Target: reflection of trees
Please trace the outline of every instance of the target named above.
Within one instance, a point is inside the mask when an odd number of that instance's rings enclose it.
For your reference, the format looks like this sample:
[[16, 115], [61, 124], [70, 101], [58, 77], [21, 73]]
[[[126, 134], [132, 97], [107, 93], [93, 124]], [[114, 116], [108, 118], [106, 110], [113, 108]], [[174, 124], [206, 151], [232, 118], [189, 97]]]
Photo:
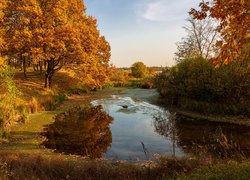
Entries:
[[198, 155], [210, 155], [214, 157], [218, 157], [222, 158], [226, 157], [234, 157], [239, 155], [248, 156], [250, 155], [250, 136], [249, 131], [250, 133], [250, 127], [240, 126], [220, 123], [201, 121], [203, 122], [193, 121], [188, 121], [182, 118], [178, 118], [176, 122], [176, 126], [178, 141], [178, 145], [187, 153]]
[[163, 136], [170, 139], [172, 142], [173, 150], [173, 154], [175, 157], [176, 137], [175, 120], [175, 114], [170, 114], [170, 115], [165, 112], [154, 116], [155, 121], [154, 122], [155, 131], [162, 136]]
[[108, 147], [112, 144], [112, 134], [110, 130], [109, 125], [113, 120], [108, 114], [103, 111], [101, 106], [96, 106], [98, 107], [86, 108], [76, 107], [64, 113], [58, 115], [55, 119], [55, 123], [48, 126], [47, 131], [44, 135], [48, 138], [44, 143], [46, 147], [55, 149], [60, 152], [88, 156], [92, 158], [99, 158], [103, 155], [101, 154], [106, 152]]
[[159, 115], [154, 117], [155, 121], [154, 120], [155, 131], [159, 134], [168, 138], [173, 142], [173, 153], [175, 150], [175, 143], [186, 153], [188, 154], [204, 156], [205, 155], [210, 155], [214, 157], [232, 157], [236, 156], [241, 155], [248, 157], [250, 156], [250, 129], [249, 127], [218, 123], [213, 122], [199, 121], [194, 121], [186, 120], [176, 115], [165, 116]]

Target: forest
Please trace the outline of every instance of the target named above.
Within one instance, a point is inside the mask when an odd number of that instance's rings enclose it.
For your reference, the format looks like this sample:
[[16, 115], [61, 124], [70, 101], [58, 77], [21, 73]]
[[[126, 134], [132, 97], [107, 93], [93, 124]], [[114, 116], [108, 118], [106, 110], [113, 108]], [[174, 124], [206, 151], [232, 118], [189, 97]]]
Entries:
[[87, 3], [81, 0], [0, 0], [0, 179], [250, 179], [250, 96], [249, 92], [250, 82], [249, 76], [250, 68], [250, 3], [244, 0], [234, 0], [222, 1], [216, 0], [200, 2], [198, 8], [191, 8], [183, 28], [186, 34], [176, 45], [176, 51], [174, 57], [175, 65], [164, 67], [159, 65], [147, 66], [143, 59], [138, 59], [129, 67], [116, 67], [111, 60], [113, 46], [102, 34], [99, 28], [98, 19], [87, 13]]

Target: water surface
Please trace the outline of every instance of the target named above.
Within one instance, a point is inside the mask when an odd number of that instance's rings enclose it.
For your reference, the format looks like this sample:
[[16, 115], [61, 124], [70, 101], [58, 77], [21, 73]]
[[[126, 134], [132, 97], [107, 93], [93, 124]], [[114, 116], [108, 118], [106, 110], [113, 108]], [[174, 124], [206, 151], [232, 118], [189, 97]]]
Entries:
[[44, 143], [46, 147], [70, 154], [75, 154], [85, 156], [92, 158], [105, 158], [113, 160], [126, 160], [130, 161], [153, 160], [157, 154], [173, 156], [211, 156], [215, 158], [232, 158], [239, 155], [246, 157], [250, 157], [250, 128], [246, 126], [242, 126], [204, 121], [191, 121], [182, 118], [157, 105], [151, 103], [157, 96], [156, 90], [146, 90], [136, 89], [134, 90], [129, 90], [124, 93], [110, 96], [108, 98], [92, 101], [93, 106], [101, 105], [104, 109], [96, 108], [87, 118], [81, 115], [85, 113], [80, 110], [65, 113], [58, 117], [55, 123], [49, 127], [46, 136], [48, 140]]
[[114, 118], [114, 122], [110, 124], [110, 128], [112, 133], [112, 144], [106, 153], [104, 153], [103, 157], [111, 159], [134, 160], [148, 159], [152, 159], [154, 154], [160, 154], [173, 155], [171, 154], [183, 155], [182, 151], [177, 147], [173, 153], [173, 143], [171, 140], [171, 138], [164, 135], [159, 134], [155, 129], [155, 119], [160, 116], [164, 121], [168, 122], [169, 112], [166, 110], [157, 106], [141, 100], [137, 99], [133, 99], [124, 95], [114, 95], [109, 98], [98, 100], [92, 102], [93, 105], [102, 105], [107, 113]]

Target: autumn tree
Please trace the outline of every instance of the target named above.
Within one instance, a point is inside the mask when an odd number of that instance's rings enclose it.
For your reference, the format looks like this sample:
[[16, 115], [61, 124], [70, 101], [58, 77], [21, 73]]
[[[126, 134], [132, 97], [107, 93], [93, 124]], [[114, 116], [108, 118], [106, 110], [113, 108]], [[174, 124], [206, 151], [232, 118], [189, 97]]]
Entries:
[[160, 71], [161, 73], [162, 67], [152, 66], [153, 67], [148, 67], [148, 70], [149, 74], [147, 74], [151, 77], [155, 77]]
[[4, 36], [7, 43], [7, 50], [3, 52], [9, 57], [20, 58], [23, 63], [24, 73], [26, 76], [25, 64], [27, 59], [31, 60], [33, 64], [45, 64], [45, 87], [51, 87], [53, 75], [63, 67], [68, 68], [77, 69], [81, 68], [84, 73], [83, 76], [87, 76], [90, 81], [94, 81], [96, 87], [107, 81], [110, 52], [110, 46], [104, 37], [100, 36], [95, 19], [86, 15], [86, 9], [82, 0], [33, 0], [29, 1], [25, 0], [18, 1], [18, 0], [11, 1], [7, 0], [7, 5], [3, 10], [5, 13], [3, 20], [2, 26], [6, 32]]
[[[76, 0], [72, 1], [64, 0], [59, 1], [51, 0], [53, 3], [49, 3], [48, 1], [43, 1], [42, 9], [47, 16], [45, 19], [45, 29], [47, 29], [45, 35], [46, 39], [43, 40], [43, 49], [46, 49], [44, 53], [46, 56], [45, 61], [47, 66], [45, 86], [51, 86], [51, 79], [55, 72], [61, 69], [63, 66], [69, 68], [76, 70], [78, 76], [85, 81], [87, 85], [93, 88], [101, 88], [103, 84], [108, 81], [108, 71], [110, 55], [110, 46], [103, 36], [101, 36], [97, 28], [97, 21], [92, 17], [86, 16], [86, 8], [81, 0]], [[50, 5], [54, 3], [58, 6], [53, 5]]]
[[[250, 34], [249, 30], [250, 24], [250, 20], [249, 9], [250, 5], [249, 1], [245, 0], [229, 0], [225, 1], [217, 0], [211, 1], [202, 1], [199, 6], [200, 6], [200, 10], [191, 9], [190, 14], [196, 19], [205, 19], [208, 17], [213, 18], [219, 21], [219, 26], [216, 30], [222, 35], [222, 40], [217, 42], [217, 47], [220, 48], [220, 52], [218, 56], [214, 59], [214, 63], [219, 64], [224, 63], [228, 63], [232, 61], [238, 61], [243, 60], [249, 58], [250, 53], [249, 48], [249, 42]], [[248, 50], [245, 49], [248, 47]]]
[[110, 79], [114, 85], [115, 86], [121, 87], [119, 86], [125, 86], [126, 84], [127, 82], [128, 84], [129, 78], [129, 72], [130, 71], [119, 68], [113, 67], [112, 70], [112, 74], [110, 78]]
[[[3, 133], [12, 119], [15, 113], [15, 100], [18, 94], [18, 91], [14, 83], [13, 78], [13, 72], [6, 62], [6, 60], [3, 56], [1, 51], [0, 53], [0, 103], [0, 132], [2, 136], [4, 134]], [[5, 47], [4, 37], [5, 33], [3, 26], [0, 26], [0, 48], [2, 51]], [[3, 22], [4, 12], [3, 10], [6, 6], [6, 1], [4, 0], [0, 2], [0, 24], [4, 23]]]
[[102, 89], [102, 88], [105, 83], [109, 83], [110, 72], [110, 66], [109, 62], [111, 54], [111, 52], [110, 54], [111, 48], [109, 44], [106, 40], [104, 36], [101, 36], [99, 31], [97, 28], [97, 22], [94, 18], [90, 16], [91, 17], [86, 17], [83, 22], [82, 28], [84, 33], [81, 34], [81, 42], [84, 52], [84, 57], [82, 57], [86, 60], [77, 68], [78, 75], [80, 78], [84, 83], [86, 85], [93, 89]]
[[79, 23], [84, 14], [84, 10], [83, 3], [81, 3], [77, 0], [76, 1], [60, 0], [39, 0], [41, 9], [43, 13], [44, 19], [43, 25], [44, 35], [40, 42], [37, 42], [38, 46], [36, 50], [35, 56], [40, 58], [46, 63], [45, 82], [45, 87], [51, 87], [52, 83], [52, 78], [56, 72], [60, 70], [63, 66], [67, 66], [77, 64], [75, 63], [80, 63], [82, 51], [80, 44], [79, 37], [80, 32], [78, 28], [79, 27]]
[[134, 63], [131, 67], [132, 75], [133, 76], [136, 78], [143, 78], [147, 76], [148, 74], [148, 70], [146, 66], [143, 62], [138, 62]]
[[217, 39], [219, 38], [218, 33], [216, 30], [217, 26], [215, 21], [210, 18], [209, 19], [199, 20], [194, 19], [191, 17], [187, 20], [188, 24], [183, 27], [187, 33], [187, 36], [183, 38], [182, 39], [181, 41], [177, 43], [177, 52], [175, 53], [176, 59], [177, 62], [187, 58], [197, 57], [200, 56], [206, 59], [213, 57], [216, 53], [215, 44]]
[[4, 37], [6, 44], [6, 49], [1, 48], [2, 53], [6, 55], [10, 58], [15, 58], [19, 59], [22, 64], [24, 75], [26, 78], [26, 66], [27, 60], [31, 58], [32, 54], [32, 48], [35, 48], [34, 40], [41, 38], [41, 31], [40, 27], [42, 22], [41, 20], [42, 16], [42, 12], [37, 1], [38, 0], [29, 0], [31, 1], [23, 0], [13, 0], [11, 1], [7, 0], [6, 6], [3, 10], [4, 13], [3, 20], [1, 27], [5, 33]]

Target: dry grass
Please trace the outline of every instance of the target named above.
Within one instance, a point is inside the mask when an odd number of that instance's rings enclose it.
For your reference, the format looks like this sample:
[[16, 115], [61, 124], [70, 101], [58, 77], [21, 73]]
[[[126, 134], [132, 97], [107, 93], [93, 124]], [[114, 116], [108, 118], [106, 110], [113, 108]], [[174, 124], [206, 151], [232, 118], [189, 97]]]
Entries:
[[244, 179], [248, 180], [250, 176], [250, 164], [247, 160], [243, 162], [228, 161], [221, 163], [207, 164], [204, 160], [196, 159], [188, 159], [162, 158], [155, 162], [147, 162], [135, 164], [124, 162], [115, 162], [100, 160], [90, 160], [74, 156], [70, 156], [66, 159], [58, 156], [48, 157], [43, 157], [37, 153], [30, 156], [26, 156], [21, 154], [5, 154], [0, 160], [0, 169], [1, 177], [12, 179], [41, 179], [45, 180], [54, 179], [114, 179], [157, 179], [230, 179]]
[[179, 176], [177, 175], [186, 174], [192, 171], [202, 164], [197, 160], [187, 159], [183, 159], [179, 160], [173, 159], [166, 159], [153, 163], [154, 162], [149, 162], [138, 164], [134, 164], [122, 162], [115, 162], [99, 160], [89, 160], [83, 159], [81, 160], [73, 157], [68, 159], [63, 159], [56, 157], [45, 158], [39, 155], [26, 156], [19, 154], [14, 154], [10, 155], [6, 154], [1, 160], [1, 161], [8, 165], [5, 168], [5, 172], [8, 172], [7, 176], [14, 179], [25, 179], [29, 178], [40, 179], [104, 179], [161, 179], [165, 177], [173, 178]]
[[[63, 70], [55, 74], [53, 81], [54, 86], [50, 89], [44, 89], [44, 76], [38, 72], [34, 72], [30, 68], [27, 74], [27, 78], [25, 79], [22, 72], [16, 71], [14, 78], [14, 81], [18, 89], [21, 93], [17, 99], [15, 103], [18, 116], [14, 118], [16, 121], [25, 122], [28, 115], [47, 110], [55, 110], [56, 106], [60, 104], [63, 99], [59, 99], [59, 103], [57, 98], [61, 95], [67, 93], [68, 89], [78, 85], [79, 81], [73, 77], [75, 76], [70, 72]], [[0, 94], [4, 94], [4, 90], [0, 88]]]

